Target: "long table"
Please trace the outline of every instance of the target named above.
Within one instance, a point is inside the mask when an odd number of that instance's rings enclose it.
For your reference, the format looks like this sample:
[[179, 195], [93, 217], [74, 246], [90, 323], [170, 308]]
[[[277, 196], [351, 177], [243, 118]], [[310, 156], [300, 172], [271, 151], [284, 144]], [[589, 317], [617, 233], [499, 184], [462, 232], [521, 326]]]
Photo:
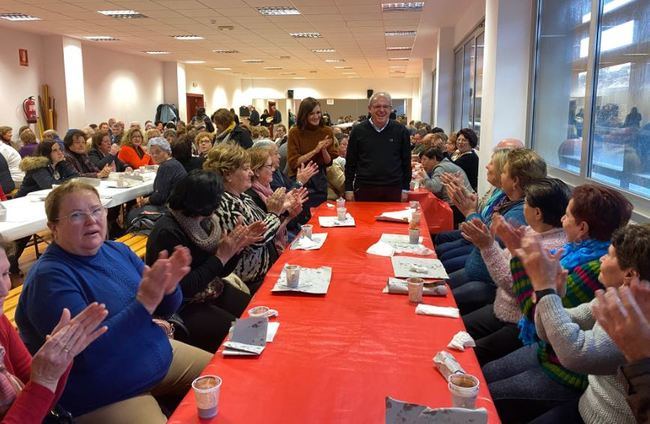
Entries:
[[[270, 270], [263, 284], [251, 302], [250, 307], [264, 305], [279, 310], [280, 328], [274, 340], [258, 358], [223, 357], [221, 346], [202, 374], [218, 374], [223, 380], [218, 416], [211, 420], [199, 420], [192, 390], [183, 400], [168, 422], [172, 424], [189, 423], [376, 423], [385, 421], [385, 396], [435, 407], [447, 407], [451, 405], [447, 384], [434, 366], [432, 359], [435, 354], [444, 349], [455, 333], [464, 329], [462, 320], [418, 315], [406, 295], [385, 294], [381, 292], [392, 272], [390, 258], [366, 254], [366, 249], [378, 240], [382, 233], [408, 234], [407, 224], [374, 221], [381, 212], [404, 209], [405, 203], [348, 203], [347, 208], [357, 221], [354, 228], [319, 228], [317, 216], [336, 215], [335, 208], [323, 204], [315, 212], [313, 232], [328, 232], [324, 247], [316, 251], [286, 250]], [[325, 265], [333, 267], [332, 278], [328, 293], [323, 296], [270, 294], [285, 262], [310, 267]], [[491, 424], [499, 420], [474, 354], [469, 350], [452, 353], [467, 372], [480, 377], [481, 385], [477, 406], [487, 408]], [[425, 303], [443, 306], [456, 306], [450, 293], [447, 297], [425, 297]], [[427, 231], [422, 231], [425, 246], [432, 247]], [[421, 230], [428, 224], [423, 220]]]
[[[23, 197], [2, 202], [2, 206], [6, 208], [7, 212], [5, 220], [0, 223], [0, 241], [12, 241], [47, 229], [47, 222], [44, 205], [44, 198], [52, 189], [47, 189], [32, 193]], [[108, 208], [121, 205], [138, 197], [146, 195], [152, 192], [155, 173], [144, 173], [144, 181], [128, 188], [112, 188], [116, 182], [112, 180], [101, 180], [98, 189], [103, 205]]]

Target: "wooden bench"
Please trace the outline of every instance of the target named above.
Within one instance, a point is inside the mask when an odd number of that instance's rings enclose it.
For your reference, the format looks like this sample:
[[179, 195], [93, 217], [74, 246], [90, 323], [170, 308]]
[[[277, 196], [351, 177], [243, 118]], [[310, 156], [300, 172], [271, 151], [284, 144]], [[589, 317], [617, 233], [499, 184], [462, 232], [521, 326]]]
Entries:
[[125, 235], [115, 240], [115, 241], [120, 242], [125, 244], [139, 257], [144, 260], [146, 253], [146, 246], [148, 237], [145, 235], [130, 233]]
[[4, 313], [9, 320], [16, 329], [17, 327], [15, 321], [15, 314], [19, 299], [21, 291], [23, 286], [21, 285], [10, 290], [4, 302]]

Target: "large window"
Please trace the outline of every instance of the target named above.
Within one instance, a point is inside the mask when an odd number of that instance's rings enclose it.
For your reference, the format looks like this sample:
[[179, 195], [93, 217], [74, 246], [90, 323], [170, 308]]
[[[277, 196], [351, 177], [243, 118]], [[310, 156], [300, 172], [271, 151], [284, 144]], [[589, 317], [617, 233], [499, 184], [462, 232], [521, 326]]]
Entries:
[[539, 0], [532, 122], [532, 146], [544, 156], [549, 164], [569, 176], [573, 174], [578, 182], [592, 180], [618, 188], [645, 199], [650, 199], [650, 2], [645, 0]]
[[483, 24], [481, 24], [468, 38], [455, 49], [454, 92], [454, 107], [453, 130], [457, 130], [467, 127], [474, 129], [480, 135], [482, 85], [483, 69], [484, 39]]

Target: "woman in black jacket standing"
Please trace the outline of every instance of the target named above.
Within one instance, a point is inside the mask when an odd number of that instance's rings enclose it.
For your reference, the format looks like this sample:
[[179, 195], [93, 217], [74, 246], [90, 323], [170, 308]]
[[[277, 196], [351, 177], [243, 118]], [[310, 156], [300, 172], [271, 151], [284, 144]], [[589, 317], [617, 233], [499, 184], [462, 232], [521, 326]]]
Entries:
[[473, 149], [478, 145], [478, 137], [472, 129], [468, 128], [465, 128], [458, 131], [456, 141], [458, 155], [453, 162], [464, 170], [473, 189], [477, 192], [478, 172], [478, 168], [479, 160], [478, 156]]

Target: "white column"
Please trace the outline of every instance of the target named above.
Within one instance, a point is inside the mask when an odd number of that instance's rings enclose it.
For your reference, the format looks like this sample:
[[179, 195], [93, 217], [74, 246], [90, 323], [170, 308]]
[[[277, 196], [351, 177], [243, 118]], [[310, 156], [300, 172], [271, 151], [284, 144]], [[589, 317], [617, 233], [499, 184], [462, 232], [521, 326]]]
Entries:
[[186, 80], [185, 65], [175, 62], [163, 62], [163, 96], [165, 104], [172, 104], [176, 106], [179, 112], [180, 119], [187, 122], [186, 87]]
[[443, 129], [448, 133], [456, 129], [452, 127], [453, 102], [452, 104], [454, 75], [454, 55], [453, 51], [454, 45], [454, 27], [445, 27], [439, 29], [438, 40], [438, 45], [436, 61], [436, 77], [435, 86], [436, 96], [435, 119], [433, 119], [433, 124]]
[[63, 37], [62, 43], [63, 47], [63, 56], [67, 102], [68, 126], [72, 128], [82, 128], [88, 125], [85, 112], [85, 98], [84, 83], [83, 58], [81, 42], [75, 39]]
[[432, 123], [432, 112], [431, 108], [432, 100], [432, 81], [433, 59], [429, 58], [422, 59], [422, 64], [420, 82], [420, 121], [428, 123]]
[[[56, 113], [56, 130], [62, 138], [69, 127], [68, 122], [68, 114], [66, 84], [63, 49], [63, 37], [52, 35], [44, 37], [44, 74], [45, 76], [44, 83], [48, 85], [49, 92], [49, 96], [54, 99], [54, 105]], [[38, 93], [42, 96], [42, 87]], [[46, 110], [43, 114], [47, 114]], [[44, 116], [43, 120], [45, 124]]]
[[534, 27], [532, 17], [533, 0], [486, 0], [484, 65], [481, 126], [479, 181], [479, 191], [485, 191], [487, 187], [485, 165], [489, 160], [494, 146], [503, 138], [512, 137], [526, 141], [527, 129], [528, 91], [529, 82], [531, 38]]

